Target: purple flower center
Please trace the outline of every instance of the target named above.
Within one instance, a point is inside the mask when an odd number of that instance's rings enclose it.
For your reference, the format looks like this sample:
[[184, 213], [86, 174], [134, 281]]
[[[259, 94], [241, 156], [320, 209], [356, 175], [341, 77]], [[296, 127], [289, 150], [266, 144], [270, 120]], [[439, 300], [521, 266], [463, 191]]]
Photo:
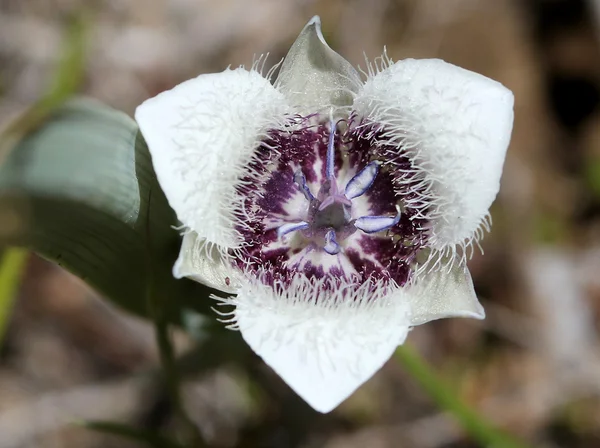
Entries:
[[345, 239], [359, 229], [366, 233], [377, 233], [391, 228], [399, 222], [401, 214], [398, 206], [396, 216], [362, 216], [352, 219], [352, 200], [365, 194], [373, 184], [377, 176], [381, 162], [375, 161], [369, 163], [346, 183], [343, 192], [340, 191], [335, 171], [335, 139], [337, 123], [330, 121], [329, 134], [325, 164], [325, 178], [316, 197], [311, 191], [306, 182], [306, 177], [300, 169], [294, 175], [294, 182], [307, 200], [306, 219], [298, 222], [282, 224], [278, 229], [278, 236], [283, 237], [289, 233], [301, 231], [306, 239], [311, 239], [329, 255], [336, 255], [342, 250], [338, 241]]
[[347, 121], [319, 121], [319, 116], [300, 118], [287, 129], [271, 131], [257, 151], [258, 155], [251, 166], [251, 175], [241, 181], [237, 189], [244, 201], [244, 209], [239, 213], [237, 229], [245, 243], [236, 253], [239, 267], [257, 275], [265, 283], [281, 282], [288, 284], [293, 276], [302, 274], [309, 278], [326, 278], [352, 283], [372, 281], [405, 285], [414, 272], [417, 253], [425, 246], [427, 223], [416, 208], [412, 208], [415, 193], [421, 184], [416, 179], [410, 163], [398, 148], [386, 146], [377, 138], [386, 131]]

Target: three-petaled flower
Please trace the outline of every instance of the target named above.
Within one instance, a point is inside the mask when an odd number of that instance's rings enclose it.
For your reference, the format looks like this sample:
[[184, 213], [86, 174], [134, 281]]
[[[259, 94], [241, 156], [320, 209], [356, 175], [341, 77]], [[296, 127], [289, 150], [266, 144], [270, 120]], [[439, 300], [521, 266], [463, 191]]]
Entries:
[[220, 302], [234, 307], [229, 320], [254, 351], [315, 409], [328, 413], [382, 367], [413, 326], [444, 317], [485, 317], [465, 265], [466, 254], [488, 226], [488, 209], [496, 196], [513, 122], [513, 97], [510, 91], [493, 80], [439, 60], [404, 60], [394, 64], [385, 54], [370, 66], [364, 83], [352, 66], [325, 43], [317, 16], [307, 24], [282, 63], [276, 81], [271, 85], [272, 71], [262, 77], [262, 59], [249, 70], [243, 68], [199, 76], [141, 104], [135, 115], [149, 146], [158, 180], [186, 231], [180, 256], [174, 267], [175, 277], [188, 277], [233, 295]]

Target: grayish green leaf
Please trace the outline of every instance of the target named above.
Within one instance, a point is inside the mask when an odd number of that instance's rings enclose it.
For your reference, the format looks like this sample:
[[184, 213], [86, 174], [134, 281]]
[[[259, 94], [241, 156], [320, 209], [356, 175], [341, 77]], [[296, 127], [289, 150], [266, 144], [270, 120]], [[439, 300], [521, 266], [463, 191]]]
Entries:
[[[176, 311], [182, 304], [205, 313], [210, 306], [209, 289], [187, 280], [175, 280], [170, 273], [182, 240], [175, 229], [176, 219], [157, 182], [146, 145], [134, 121], [126, 115], [90, 100], [74, 100], [58, 110], [40, 127], [17, 143], [0, 168], [0, 223], [0, 241], [9, 244], [25, 245], [49, 259], [55, 261], [84, 280], [101, 293], [130, 311], [146, 315], [146, 290], [152, 284], [156, 294], [168, 301], [171, 310]], [[175, 313], [170, 320], [179, 318]]]

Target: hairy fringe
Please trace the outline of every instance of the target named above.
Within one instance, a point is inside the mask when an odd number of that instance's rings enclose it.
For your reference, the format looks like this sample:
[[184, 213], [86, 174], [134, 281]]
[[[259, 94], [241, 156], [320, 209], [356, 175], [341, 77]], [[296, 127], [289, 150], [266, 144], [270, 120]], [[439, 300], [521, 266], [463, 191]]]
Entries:
[[[455, 197], [443, 197], [436, 193], [438, 185], [443, 185], [449, 170], [454, 170], [455, 174], [461, 170], [460, 166], [447, 164], [445, 158], [437, 159], [430, 152], [425, 157], [423, 149], [426, 142], [421, 140], [409, 139], [410, 131], [418, 121], [415, 117], [407, 116], [406, 111], [400, 110], [398, 105], [385, 106], [373, 100], [367, 105], [371, 112], [362, 122], [356, 125], [357, 129], [363, 128], [365, 138], [376, 140], [376, 144], [382, 149], [383, 162], [397, 172], [408, 176], [399, 176], [394, 184], [398, 192], [411, 188], [416, 198], [404, 202], [416, 212], [415, 218], [422, 218], [433, 224], [442, 224], [445, 220], [445, 210], [457, 201]], [[428, 230], [428, 246], [432, 249], [427, 259], [417, 269], [417, 273], [426, 273], [436, 269], [450, 269], [456, 264], [466, 264], [477, 249], [483, 252], [480, 242], [491, 227], [491, 218], [488, 212], [480, 217], [471, 234], [460, 241], [450, 244], [442, 238], [431, 224]], [[367, 81], [395, 64], [387, 54], [385, 48], [383, 54], [371, 62], [365, 57], [367, 71], [361, 70]], [[409, 170], [404, 170], [398, 166], [397, 161], [408, 156], [412, 165]], [[439, 166], [445, 166], [443, 175], [439, 171]]]
[[[252, 169], [252, 164], [257, 161], [257, 155], [253, 148], [258, 148], [268, 136], [268, 130], [284, 128], [290, 119], [285, 115], [268, 114], [261, 121], [252, 123], [252, 127], [237, 130], [243, 135], [252, 135], [253, 139], [245, 144], [245, 148], [241, 148], [239, 157], [233, 157], [226, 161], [227, 175], [215, 177], [209, 182], [198, 180], [186, 199], [195, 203], [204, 202], [197, 196], [210, 197], [213, 202], [207, 205], [207, 209], [198, 223], [188, 223], [189, 227], [210, 229], [211, 240], [225, 242], [232, 248], [241, 247], [243, 240], [233, 224], [245, 221], [236, 218], [243, 217], [243, 198], [238, 195], [236, 191], [240, 179], [258, 180], [259, 173]], [[220, 154], [198, 152], [198, 143], [194, 137], [194, 132], [187, 132], [184, 139], [173, 143], [178, 146], [180, 172], [183, 178], [196, 176], [198, 172], [214, 170], [217, 166], [222, 166], [223, 161], [219, 160]], [[194, 131], [214, 119], [214, 110], [210, 113], [199, 110], [199, 104], [191, 103], [180, 108], [182, 117], [176, 129]], [[264, 68], [266, 56], [258, 59], [253, 63], [252, 70], [260, 74]], [[202, 99], [202, 103], [211, 102], [211, 95], [216, 96], [212, 104], [219, 105], [217, 94], [208, 92]], [[270, 96], [257, 94], [257, 98], [270, 98]], [[268, 148], [275, 156], [277, 148]], [[264, 109], [268, 111], [270, 105], [266, 104]], [[272, 77], [272, 69], [266, 74]]]
[[[269, 272], [264, 272], [241, 287], [239, 295], [226, 298], [214, 296], [210, 297], [218, 302], [216, 311], [221, 317], [220, 321], [226, 324], [229, 329], [238, 330], [237, 315], [241, 312], [266, 312], [276, 314], [292, 314], [298, 322], [314, 319], [326, 313], [333, 313], [337, 316], [351, 318], [359, 314], [366, 320], [380, 321], [380, 313], [401, 308], [408, 314], [408, 304], [406, 300], [401, 300], [404, 290], [392, 282], [372, 281], [357, 283], [344, 279], [325, 277], [320, 279], [308, 278], [303, 274], [299, 273], [292, 278], [289, 284], [277, 279], [271, 286], [263, 279]], [[221, 310], [228, 307], [234, 307], [226, 311]]]

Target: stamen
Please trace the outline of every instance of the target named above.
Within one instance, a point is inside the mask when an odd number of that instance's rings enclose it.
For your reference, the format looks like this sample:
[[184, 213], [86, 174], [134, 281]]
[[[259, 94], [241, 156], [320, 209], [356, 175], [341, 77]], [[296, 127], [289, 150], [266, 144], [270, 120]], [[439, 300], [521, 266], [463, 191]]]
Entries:
[[312, 201], [316, 198], [314, 196], [311, 192], [306, 182], [306, 178], [302, 171], [299, 170], [294, 173], [294, 182], [299, 188], [299, 189], [304, 195], [307, 200]]
[[341, 249], [339, 245], [336, 240], [336, 235], [334, 230], [329, 230], [326, 235], [325, 238], [326, 243], [323, 248], [328, 254], [333, 255], [339, 253]]
[[291, 223], [287, 223], [280, 226], [277, 230], [278, 237], [281, 237], [287, 234], [295, 231], [307, 229], [309, 226], [308, 222], [303, 221], [299, 221], [301, 222]]
[[352, 178], [347, 184], [345, 188], [345, 196], [349, 199], [353, 199], [362, 195], [371, 187], [378, 173], [381, 162], [375, 161], [370, 163]]
[[395, 217], [379, 216], [366, 216], [358, 218], [354, 223], [355, 227], [364, 232], [368, 234], [372, 233], [376, 233], [390, 228], [397, 224], [400, 220], [401, 212], [397, 205], [397, 214]]

